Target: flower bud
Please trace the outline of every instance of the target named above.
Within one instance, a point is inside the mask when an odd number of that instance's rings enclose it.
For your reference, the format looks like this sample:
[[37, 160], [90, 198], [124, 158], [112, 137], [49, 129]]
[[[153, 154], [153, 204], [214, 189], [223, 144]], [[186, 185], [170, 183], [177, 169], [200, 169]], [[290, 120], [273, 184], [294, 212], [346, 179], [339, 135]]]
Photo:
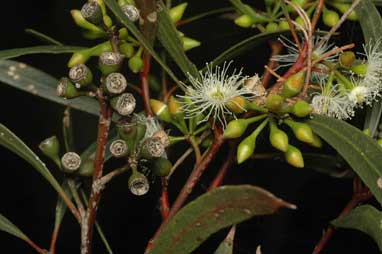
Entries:
[[72, 56], [68, 62], [67, 66], [70, 68], [76, 65], [82, 64], [86, 63], [91, 56], [91, 52], [89, 49], [85, 49], [83, 50], [79, 50], [81, 51], [74, 52]]
[[57, 87], [57, 91], [56, 89], [57, 96], [62, 97], [66, 99], [69, 99], [74, 98], [80, 96], [80, 94], [77, 90], [75, 86], [69, 79], [64, 77], [65, 78], [61, 78]]
[[201, 44], [201, 42], [191, 38], [183, 36], [182, 38], [181, 36], [182, 44], [183, 42], [183, 47], [184, 51], [187, 51], [192, 49], [196, 47], [199, 47]]
[[39, 148], [43, 153], [46, 156], [51, 159], [58, 165], [60, 165], [60, 160], [59, 155], [60, 145], [58, 140], [56, 136], [53, 136], [44, 140], [40, 143]]
[[355, 53], [351, 51], [346, 51], [342, 53], [341, 53], [339, 57], [339, 62], [342, 67], [347, 68], [351, 68], [356, 58]]
[[111, 143], [109, 148], [110, 152], [114, 157], [119, 158], [126, 156], [128, 153], [128, 147], [125, 141], [121, 139], [116, 139], [118, 140], [115, 140]]
[[134, 110], [136, 105], [136, 101], [134, 97], [131, 93], [124, 93], [120, 95], [111, 99], [110, 103], [113, 109], [118, 112], [118, 114], [122, 115], [123, 116], [127, 116], [131, 114]]
[[70, 173], [71, 173], [78, 170], [80, 168], [81, 162], [81, 158], [77, 153], [73, 152], [67, 152], [62, 156], [61, 161], [62, 168], [65, 172]]
[[317, 148], [321, 148], [323, 144], [322, 145], [322, 140], [317, 135], [313, 133], [313, 142], [309, 143], [307, 143], [313, 147]]
[[322, 14], [323, 19], [323, 23], [329, 27], [333, 27], [334, 26], [338, 23], [340, 18], [337, 12], [330, 10], [324, 7], [323, 12], [323, 16]]
[[78, 26], [87, 30], [91, 31], [100, 36], [106, 36], [106, 34], [102, 29], [95, 25], [89, 22], [82, 16], [81, 11], [77, 10], [72, 10], [71, 13], [73, 19]]
[[242, 96], [236, 96], [226, 103], [227, 108], [232, 112], [238, 114], [246, 111], [248, 101]]
[[132, 22], [134, 22], [138, 20], [140, 16], [139, 10], [133, 5], [129, 4], [126, 4], [121, 7], [122, 12], [127, 16], [127, 18]]
[[[335, 7], [337, 9], [343, 14], [350, 8], [351, 8], [351, 6], [350, 4], [342, 3], [338, 3], [334, 2], [330, 4]], [[357, 21], [358, 19], [356, 12], [353, 10], [347, 18], [349, 20], [353, 21]]]
[[94, 161], [89, 159], [87, 160], [85, 160], [81, 165], [79, 169], [76, 173], [77, 174], [81, 176], [88, 177], [92, 176], [94, 172]]
[[290, 112], [296, 116], [299, 117], [305, 117], [309, 115], [312, 111], [313, 110], [311, 105], [305, 101], [301, 100], [298, 101], [292, 105], [291, 110]]
[[248, 28], [255, 24], [255, 23], [252, 18], [248, 15], [245, 14], [240, 16], [234, 20], [234, 23], [239, 26], [244, 28]]
[[287, 21], [283, 20], [281, 20], [278, 25], [279, 30], [290, 30], [289, 23]]
[[125, 57], [129, 58], [133, 56], [134, 52], [134, 48], [131, 43], [122, 42], [119, 46], [119, 50]]
[[161, 141], [161, 139], [157, 137], [150, 137], [152, 138], [147, 138], [143, 143], [140, 155], [144, 158], [147, 159], [155, 158], [160, 157], [164, 154], [165, 151], [165, 147]]
[[103, 18], [103, 23], [104, 23], [106, 27], [110, 29], [113, 25], [113, 22], [110, 16], [106, 15], [104, 15]]
[[170, 139], [166, 131], [162, 130], [157, 130], [159, 131], [154, 132], [152, 136], [152, 137], [157, 138], [159, 138], [161, 142], [165, 148], [169, 146], [171, 142], [170, 143]]
[[284, 85], [282, 90], [281, 95], [288, 98], [297, 95], [301, 90], [304, 85], [305, 79], [305, 71], [300, 71], [290, 76], [286, 81]]
[[142, 48], [140, 48], [134, 56], [129, 59], [128, 64], [128, 65], [130, 69], [133, 73], [137, 73], [142, 69], [144, 64], [142, 59], [141, 56]]
[[162, 177], [169, 175], [169, 174], [171, 171], [173, 165], [172, 164], [169, 160], [161, 157], [157, 158], [156, 158], [151, 161], [151, 169], [154, 175]]
[[129, 33], [127, 29], [128, 28], [122, 27], [124, 28], [120, 28], [118, 31], [119, 39], [125, 41], [127, 41], [129, 38]]
[[272, 120], [270, 123], [270, 132], [269, 139], [272, 146], [277, 149], [283, 152], [286, 152], [288, 148], [289, 140], [288, 142], [288, 137], [286, 133], [278, 128], [275, 122]]
[[113, 52], [104, 52], [100, 55], [99, 59], [99, 63], [98, 64], [101, 71], [105, 76], [111, 73], [119, 71], [122, 65], [123, 60], [123, 56], [121, 54]]
[[164, 103], [158, 100], [152, 99], [150, 99], [150, 105], [153, 112], [160, 120], [167, 122], [172, 122], [172, 119], [167, 105]]
[[246, 130], [248, 126], [248, 122], [244, 119], [236, 119], [229, 122], [224, 131], [224, 138], [227, 139], [237, 138], [243, 135]]
[[100, 24], [103, 20], [103, 16], [101, 8], [99, 4], [95, 0], [91, 0], [84, 4], [81, 10], [81, 13], [84, 18], [89, 22], [98, 25], [96, 24]]
[[168, 104], [168, 109], [171, 115], [183, 115], [182, 106], [180, 102], [173, 96], [170, 96]]
[[303, 157], [300, 150], [297, 148], [291, 145], [288, 145], [288, 149], [286, 153], [284, 154], [285, 156], [285, 160], [291, 165], [298, 168], [303, 168], [304, 166], [304, 162]]
[[108, 74], [105, 80], [105, 91], [111, 94], [119, 94], [121, 93], [126, 89], [127, 85], [127, 81], [125, 77], [120, 73], [116, 73], [118, 72], [114, 73], [110, 73], [109, 76]]
[[[79, 64], [72, 67], [69, 72], [69, 78], [74, 82], [77, 88], [79, 88], [90, 85], [92, 83], [93, 79], [93, 75], [91, 71], [87, 66], [83, 64]], [[77, 87], [78, 84], [79, 87]]]
[[284, 122], [291, 128], [293, 132], [297, 139], [303, 142], [310, 143], [314, 142], [314, 140], [313, 133], [311, 129], [308, 125], [303, 123], [297, 122], [287, 119]]
[[273, 22], [271, 22], [267, 24], [265, 28], [265, 31], [269, 33], [272, 33], [278, 31], [278, 24]]
[[268, 95], [265, 101], [265, 104], [268, 109], [273, 112], [278, 112], [281, 108], [283, 104], [284, 100], [285, 99], [281, 96], [277, 94], [271, 94], [269, 95]]
[[364, 64], [359, 64], [351, 67], [351, 71], [359, 75], [366, 75], [368, 66], [367, 65], [366, 63], [362, 63]]
[[137, 196], [140, 196], [146, 194], [149, 190], [149, 183], [146, 177], [141, 173], [137, 172], [133, 172], [128, 181], [129, 191], [130, 189], [131, 193]]
[[169, 15], [173, 23], [175, 23], [179, 22], [182, 18], [185, 10], [188, 4], [189, 3], [185, 2], [171, 8], [169, 11]]

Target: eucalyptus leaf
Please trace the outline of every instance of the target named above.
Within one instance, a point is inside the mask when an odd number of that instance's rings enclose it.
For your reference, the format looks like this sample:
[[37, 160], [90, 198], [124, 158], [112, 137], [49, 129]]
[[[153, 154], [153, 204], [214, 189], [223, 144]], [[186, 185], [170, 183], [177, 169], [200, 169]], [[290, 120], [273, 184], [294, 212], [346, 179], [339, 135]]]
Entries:
[[99, 110], [98, 104], [95, 100], [88, 97], [82, 97], [66, 100], [57, 96], [56, 89], [58, 82], [55, 78], [37, 69], [22, 63], [10, 60], [0, 60], [0, 82], [30, 93], [34, 95], [39, 96], [57, 103], [71, 107], [98, 116]]
[[130, 21], [127, 17], [122, 11], [115, 0], [104, 0], [105, 3], [108, 7], [114, 14], [119, 21], [124, 25], [139, 42], [151, 55], [161, 66], [173, 80], [179, 84], [181, 84], [179, 80], [171, 70], [160, 57], [155, 51], [149, 42], [137, 28], [134, 23]]
[[35, 153], [21, 140], [12, 132], [6, 127], [2, 124], [0, 124], [0, 145], [3, 146], [16, 154], [32, 165], [34, 169], [36, 169], [52, 186], [56, 191], [62, 195], [64, 192], [60, 185], [45, 165]]
[[236, 231], [236, 227], [235, 225], [231, 227], [231, 229], [224, 240], [223, 240], [219, 246], [215, 251], [214, 254], [233, 254], [233, 244], [234, 238]]
[[72, 53], [76, 51], [84, 49], [83, 47], [73, 46], [67, 46], [51, 45], [47, 45], [45, 46], [35, 46], [31, 47], [19, 48], [3, 50], [0, 51], [0, 59], [6, 59], [13, 58], [25, 55], [36, 54], [55, 54]]
[[26, 31], [25, 32], [34, 36], [40, 39], [41, 40], [53, 45], [64, 46], [64, 44], [49, 36], [34, 29], [28, 28], [24, 30]]
[[225, 8], [220, 8], [207, 11], [197, 14], [191, 17], [189, 17], [178, 22], [177, 25], [182, 25], [196, 21], [201, 20], [201, 19], [215, 15], [221, 14], [234, 11], [234, 8], [230, 7], [223, 7]]
[[[382, 33], [382, 19], [377, 8], [373, 4], [371, 0], [363, 0], [356, 6], [355, 10], [359, 19], [360, 24], [362, 29], [366, 44], [374, 44], [379, 41]], [[367, 113], [365, 118], [364, 129], [369, 129], [372, 137], [374, 137], [376, 133], [377, 128], [381, 118], [382, 110], [382, 101], [380, 100], [373, 103], [372, 107], [367, 107]], [[380, 45], [378, 50], [382, 52], [382, 46]]]
[[1, 214], [0, 215], [0, 231], [3, 231], [8, 233], [23, 240], [27, 241], [28, 239], [28, 237], [16, 226], [9, 220]]
[[369, 188], [379, 202], [382, 203], [382, 187], [378, 184], [382, 176], [382, 149], [375, 141], [353, 126], [343, 121], [336, 119], [324, 116], [315, 115], [313, 119], [306, 121], [317, 135], [318, 135], [336, 150], [347, 162]]
[[[54, 229], [58, 231], [59, 229], [65, 214], [67, 207], [66, 203], [64, 202], [60, 195], [59, 194], [57, 201], [55, 212], [55, 220]], [[64, 181], [61, 186], [63, 190], [70, 199], [72, 197], [69, 186], [66, 179]]]
[[188, 58], [185, 54], [183, 48], [183, 44], [179, 36], [179, 34], [174, 25], [169, 15], [167, 7], [162, 3], [160, 1], [160, 6], [163, 11], [159, 12], [158, 31], [158, 38], [163, 46], [167, 51], [174, 61], [186, 76], [190, 75], [196, 78], [201, 77], [196, 67]]
[[377, 210], [376, 208], [370, 205], [363, 205], [358, 207], [357, 207], [352, 210], [346, 215], [331, 222], [334, 226], [340, 228], [353, 229], [358, 230], [370, 236], [376, 242], [380, 250], [382, 253], [382, 212]]
[[163, 229], [147, 254], [189, 254], [194, 250], [211, 235], [221, 229], [248, 219], [254, 216], [271, 214], [284, 207], [291, 208], [295, 208], [294, 206], [276, 197], [272, 194], [260, 188], [247, 185], [239, 186], [225, 186], [217, 188], [207, 193], [202, 195], [181, 209]]

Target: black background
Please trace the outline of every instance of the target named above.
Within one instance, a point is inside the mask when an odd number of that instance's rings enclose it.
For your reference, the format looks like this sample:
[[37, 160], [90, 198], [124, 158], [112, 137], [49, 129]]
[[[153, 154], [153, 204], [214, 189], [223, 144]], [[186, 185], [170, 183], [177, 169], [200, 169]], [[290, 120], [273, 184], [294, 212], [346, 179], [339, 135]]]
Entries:
[[[293, 211], [284, 210], [272, 216], [254, 218], [238, 226], [234, 253], [255, 253], [256, 246], [261, 244], [263, 253], [310, 253], [330, 220], [334, 219], [350, 199], [352, 191], [352, 183], [350, 179], [335, 179], [308, 169], [296, 169], [277, 161], [252, 161], [232, 169], [226, 178], [226, 184], [251, 184], [260, 186], [297, 205], [299, 210]], [[25, 162], [9, 151], [0, 146], [1, 175], [0, 190], [0, 212], [21, 228], [30, 238], [41, 246], [48, 248], [53, 223], [56, 194], [46, 181]], [[98, 218], [110, 242], [115, 253], [143, 253], [145, 245], [161, 221], [158, 206], [159, 185], [154, 181], [148, 195], [141, 197], [132, 196], [127, 187], [127, 178], [123, 176], [112, 182], [104, 192]], [[69, 10], [76, 8], [80, 8], [82, 1], [49, 0], [51, 1], [9, 1], [2, 3], [0, 19], [1, 34], [0, 49], [22, 47], [43, 44], [37, 39], [24, 33], [23, 28], [33, 28], [50, 35], [58, 40], [71, 45], [91, 45], [91, 42], [83, 40], [79, 31], [71, 20]], [[39, 154], [37, 147], [41, 140], [55, 134], [61, 137], [61, 122], [63, 107], [0, 84], [1, 97], [0, 102], [0, 121], [12, 130]], [[191, 59], [201, 66], [229, 46], [252, 34], [254, 32], [234, 27], [232, 22], [215, 18], [184, 26], [181, 30], [191, 37], [196, 38], [205, 43], [202, 47], [190, 51], [189, 55]], [[378, 253], [376, 246], [371, 239], [361, 233], [348, 230], [336, 231], [323, 253]], [[43, 55], [23, 57], [16, 59], [37, 67], [58, 78], [67, 74], [68, 55]], [[63, 226], [57, 245], [58, 253], [79, 253], [79, 229], [69, 212], [65, 217]], [[96, 118], [82, 113], [74, 113], [76, 142], [80, 151], [96, 137]], [[261, 70], [269, 53], [268, 46], [264, 44], [234, 61], [236, 66], [245, 66], [244, 72], [249, 75]], [[29, 246], [10, 235], [0, 232], [1, 253], [31, 253]], [[217, 168], [226, 155], [226, 146], [202, 178], [192, 196], [203, 193]], [[192, 167], [190, 159], [173, 178], [170, 184], [170, 198], [173, 199], [180, 189]], [[213, 0], [209, 1], [190, 1], [190, 8], [186, 15], [228, 5], [227, 1]], [[344, 44], [353, 39], [359, 42], [362, 37], [359, 27], [353, 24], [346, 24], [344, 28], [347, 32], [336, 40]], [[223, 231], [215, 235], [199, 249], [199, 253], [212, 253], [227, 231]], [[96, 245], [94, 253], [106, 253], [96, 236]], [[46, 163], [57, 178], [62, 177], [51, 162]], [[260, 140], [258, 146], [261, 150], [268, 146], [267, 140]]]

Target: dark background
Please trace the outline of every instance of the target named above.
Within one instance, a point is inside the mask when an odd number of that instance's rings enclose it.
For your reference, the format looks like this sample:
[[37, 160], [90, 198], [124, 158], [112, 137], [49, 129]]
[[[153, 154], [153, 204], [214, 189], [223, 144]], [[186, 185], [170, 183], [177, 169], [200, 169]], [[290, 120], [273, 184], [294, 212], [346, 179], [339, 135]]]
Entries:
[[[296, 169], [277, 161], [251, 161], [240, 167], [233, 168], [226, 178], [226, 184], [252, 184], [260, 186], [299, 206], [297, 211], [282, 211], [272, 216], [254, 218], [238, 226], [234, 253], [255, 253], [256, 246], [261, 244], [263, 253], [310, 253], [330, 220], [334, 219], [351, 198], [352, 184], [350, 179], [335, 179], [308, 169]], [[34, 241], [41, 246], [48, 248], [54, 218], [54, 209], [57, 195], [45, 180], [25, 162], [12, 153], [0, 146], [1, 175], [0, 194], [0, 212], [16, 224]], [[148, 195], [141, 197], [132, 196], [127, 187], [127, 177], [123, 176], [113, 182], [104, 192], [98, 218], [115, 253], [142, 253], [147, 242], [160, 222], [158, 203], [159, 188], [158, 183], [154, 181]], [[69, 11], [75, 8], [80, 8], [82, 1], [49, 0], [51, 1], [8, 1], [2, 4], [0, 49], [22, 47], [43, 44], [37, 39], [24, 33], [24, 28], [34, 28], [70, 45], [91, 45], [91, 42], [83, 40], [79, 31], [72, 21]], [[63, 107], [0, 84], [1, 97], [0, 102], [0, 122], [7, 126], [36, 151], [39, 143], [45, 138], [55, 134], [61, 137], [61, 122]], [[255, 32], [235, 27], [232, 23], [215, 17], [182, 27], [182, 31], [190, 37], [196, 38], [205, 43], [202, 47], [190, 51], [189, 56], [200, 67], [229, 46]], [[359, 232], [347, 230], [336, 231], [323, 253], [378, 253], [376, 246], [370, 238]], [[68, 55], [36, 55], [16, 59], [37, 67], [58, 78], [67, 74]], [[79, 253], [79, 229], [69, 212], [65, 217], [63, 227], [57, 244], [58, 253]], [[94, 139], [96, 134], [96, 117], [77, 112], [74, 114], [76, 142], [80, 151]], [[244, 72], [249, 75], [261, 70], [269, 53], [267, 45], [263, 44], [247, 54], [234, 60], [236, 66], [245, 66]], [[18, 239], [0, 231], [1, 250], [8, 250], [12, 253], [31, 253], [30, 248]], [[193, 164], [190, 159], [172, 179], [170, 186], [171, 200], [177, 194]], [[219, 164], [226, 157], [224, 148], [194, 191], [193, 196], [203, 193]], [[228, 5], [226, 1], [213, 0], [209, 1], [192, 1], [186, 15]], [[362, 37], [359, 27], [350, 23], [345, 25], [346, 34], [337, 38], [343, 45], [353, 39], [359, 42]], [[227, 231], [223, 231], [215, 235], [199, 249], [199, 253], [212, 253]], [[106, 253], [97, 237], [95, 253]], [[61, 175], [49, 160], [47, 164], [58, 179]], [[258, 145], [261, 149], [268, 146], [266, 140], [261, 140]]]

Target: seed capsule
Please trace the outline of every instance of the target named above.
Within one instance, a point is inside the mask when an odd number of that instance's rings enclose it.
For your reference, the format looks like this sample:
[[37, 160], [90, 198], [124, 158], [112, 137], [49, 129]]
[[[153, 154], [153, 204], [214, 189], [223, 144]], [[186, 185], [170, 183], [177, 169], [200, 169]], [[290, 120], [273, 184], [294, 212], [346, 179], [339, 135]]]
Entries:
[[170, 172], [173, 165], [172, 164], [169, 160], [161, 157], [152, 160], [151, 164], [152, 168], [151, 167], [153, 174], [155, 174], [157, 176], [167, 176]]
[[125, 77], [120, 73], [111, 73], [106, 77], [105, 84], [105, 89], [108, 93], [113, 94], [119, 94], [123, 92], [126, 89], [127, 85], [127, 81]]
[[61, 78], [58, 84], [56, 92], [57, 96], [62, 97], [68, 99], [74, 98], [79, 96], [80, 95], [75, 86], [69, 79], [65, 78]]
[[58, 140], [56, 136], [52, 136], [52, 137], [46, 139], [40, 143], [39, 147], [40, 149], [43, 153], [45, 155], [51, 159], [58, 165], [60, 165], [60, 160], [59, 155], [60, 145]]
[[134, 22], [138, 20], [140, 16], [139, 10], [138, 10], [134, 5], [126, 4], [121, 7], [122, 12], [127, 16], [127, 17], [130, 21]]
[[304, 166], [304, 162], [303, 157], [300, 150], [297, 148], [291, 145], [288, 145], [288, 149], [286, 153], [284, 154], [285, 156], [286, 161], [291, 165], [298, 168], [303, 168]]
[[82, 88], [80, 87], [86, 86], [91, 84], [93, 80], [93, 75], [91, 71], [86, 65], [82, 64], [79, 64], [72, 67], [69, 72], [69, 77], [75, 84], [77, 88]]
[[134, 97], [131, 93], [124, 93], [120, 95], [111, 99], [110, 103], [114, 110], [116, 110], [119, 114], [123, 116], [127, 116], [131, 114], [135, 109], [136, 105], [136, 101]]
[[149, 159], [155, 157], [160, 157], [164, 154], [165, 150], [165, 147], [161, 141], [161, 139], [157, 137], [150, 137], [152, 138], [147, 138], [143, 143], [143, 145], [141, 151], [141, 156], [144, 158]]
[[149, 183], [146, 177], [142, 174], [138, 172], [134, 172], [130, 177], [128, 183], [129, 188], [132, 194], [139, 196], [141, 196], [145, 194], [149, 191]]
[[80, 168], [81, 162], [81, 158], [77, 153], [73, 152], [68, 152], [64, 154], [61, 159], [61, 164], [63, 168], [66, 172], [71, 173], [78, 170]]
[[124, 156], [127, 155], [128, 151], [128, 147], [125, 141], [121, 139], [116, 139], [118, 140], [113, 141], [110, 145], [109, 149], [111, 153], [114, 157], [119, 158]]
[[104, 52], [100, 55], [99, 60], [99, 68], [101, 71], [105, 76], [111, 73], [119, 71], [122, 65], [123, 60], [123, 56], [121, 54], [113, 52]]
[[88, 2], [84, 4], [81, 10], [81, 13], [84, 18], [91, 23], [95, 24], [99, 24], [102, 22], [103, 18], [102, 11], [100, 5], [96, 2], [98, 1], [88, 1]]

